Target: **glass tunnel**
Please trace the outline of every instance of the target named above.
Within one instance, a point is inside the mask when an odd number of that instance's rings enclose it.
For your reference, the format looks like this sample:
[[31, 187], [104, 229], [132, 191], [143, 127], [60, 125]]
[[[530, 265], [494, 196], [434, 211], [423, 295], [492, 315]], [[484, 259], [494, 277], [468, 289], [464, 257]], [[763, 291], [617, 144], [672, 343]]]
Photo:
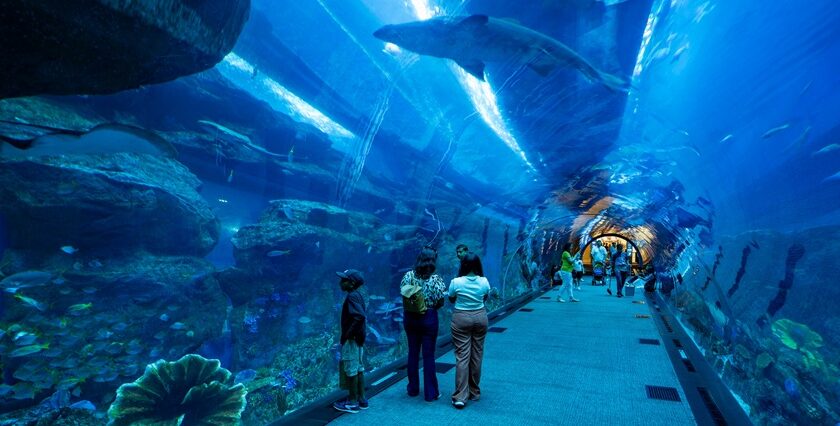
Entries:
[[[0, 9], [0, 326], [0, 424], [300, 424], [316, 416], [339, 391], [345, 294], [335, 271], [357, 270], [364, 276], [366, 326], [363, 365], [371, 386], [403, 378], [409, 349], [402, 283], [424, 247], [435, 248], [437, 273], [447, 285], [459, 274], [458, 244], [480, 258], [490, 290], [483, 305], [491, 320], [525, 315], [517, 309], [542, 301], [555, 324], [602, 306], [622, 314], [611, 340], [639, 337], [620, 332], [626, 324], [640, 324], [656, 336], [664, 370], [682, 384], [677, 399], [692, 400], [693, 424], [823, 425], [840, 425], [840, 251], [840, 103], [840, 5], [836, 1], [606, 0], [174, 0], [69, 2], [9, 0]], [[579, 303], [556, 304], [552, 286], [566, 246], [583, 261], [584, 278]], [[625, 247], [627, 275], [652, 277], [650, 287], [616, 298], [615, 257], [593, 263], [593, 246]], [[439, 341], [449, 341], [453, 304], [436, 309]], [[447, 405], [452, 380], [440, 377], [445, 401], [435, 410], [466, 414]], [[492, 369], [485, 369], [483, 399], [493, 399]], [[688, 358], [706, 385], [689, 386]], [[358, 420], [377, 411], [375, 394], [370, 409], [351, 418]], [[645, 364], [646, 354], [630, 351], [627, 356]], [[497, 349], [489, 334], [485, 357]], [[595, 348], [578, 347], [582, 358]]]

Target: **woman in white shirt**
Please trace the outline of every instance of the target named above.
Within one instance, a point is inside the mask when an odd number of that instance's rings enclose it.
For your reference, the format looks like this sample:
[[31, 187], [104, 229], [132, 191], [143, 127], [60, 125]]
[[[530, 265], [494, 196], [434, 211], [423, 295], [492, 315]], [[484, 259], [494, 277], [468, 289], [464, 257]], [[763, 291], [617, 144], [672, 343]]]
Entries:
[[484, 342], [488, 326], [488, 319], [484, 304], [490, 291], [489, 281], [483, 276], [483, 269], [479, 256], [469, 252], [462, 260], [459, 272], [459, 276], [451, 281], [448, 291], [449, 300], [455, 304], [451, 322], [451, 334], [455, 349], [456, 365], [456, 379], [455, 390], [452, 395], [452, 404], [457, 408], [463, 408], [467, 399], [477, 401], [480, 397], [480, 381]]

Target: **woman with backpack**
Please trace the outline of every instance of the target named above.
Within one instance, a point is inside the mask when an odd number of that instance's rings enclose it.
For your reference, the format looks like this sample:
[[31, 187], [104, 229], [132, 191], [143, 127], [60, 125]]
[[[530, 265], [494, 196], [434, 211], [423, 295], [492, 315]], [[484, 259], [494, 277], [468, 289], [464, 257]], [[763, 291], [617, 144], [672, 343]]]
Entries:
[[425, 246], [417, 257], [414, 268], [406, 273], [401, 281], [400, 290], [403, 297], [404, 317], [403, 322], [407, 337], [408, 345], [407, 371], [408, 375], [407, 394], [412, 397], [419, 395], [419, 358], [421, 350], [423, 354], [424, 398], [429, 402], [439, 399], [440, 395], [435, 368], [435, 352], [439, 323], [437, 310], [444, 305], [445, 284], [439, 275], [435, 274], [436, 269], [437, 251], [433, 248]]
[[452, 395], [452, 404], [457, 408], [464, 408], [466, 400], [478, 401], [480, 397], [480, 381], [484, 342], [488, 327], [488, 319], [484, 305], [490, 291], [489, 281], [483, 276], [483, 269], [479, 256], [469, 252], [462, 260], [460, 269], [457, 277], [451, 281], [448, 291], [449, 300], [455, 304], [451, 322], [451, 334], [455, 352], [456, 364], [456, 377], [455, 390]]

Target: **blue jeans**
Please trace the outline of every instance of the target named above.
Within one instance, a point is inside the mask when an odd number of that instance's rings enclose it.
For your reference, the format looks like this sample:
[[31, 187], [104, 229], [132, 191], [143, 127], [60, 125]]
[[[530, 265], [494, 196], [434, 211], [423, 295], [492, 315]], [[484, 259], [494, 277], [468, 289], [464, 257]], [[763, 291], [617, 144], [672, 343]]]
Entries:
[[407, 391], [410, 396], [419, 395], [419, 357], [422, 348], [423, 359], [424, 397], [426, 401], [433, 401], [439, 393], [435, 364], [435, 353], [439, 322], [436, 309], [428, 309], [425, 314], [405, 312], [404, 327], [407, 335], [408, 345], [408, 355], [407, 364], [408, 382]]
[[622, 292], [626, 278], [627, 278], [628, 272], [617, 270], [615, 273], [616, 276], [617, 292], [618, 295], [622, 295]]

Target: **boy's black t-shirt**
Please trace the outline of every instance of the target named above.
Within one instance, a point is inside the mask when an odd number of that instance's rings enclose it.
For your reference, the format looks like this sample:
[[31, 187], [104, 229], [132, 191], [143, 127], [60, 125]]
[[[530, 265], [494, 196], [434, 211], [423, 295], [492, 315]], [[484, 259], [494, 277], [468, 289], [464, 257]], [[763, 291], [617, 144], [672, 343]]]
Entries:
[[341, 323], [341, 332], [340, 343], [343, 345], [347, 340], [352, 339], [360, 346], [364, 344], [366, 332], [366, 320], [365, 309], [366, 311], [365, 301], [360, 289], [356, 289], [348, 293], [342, 306]]

